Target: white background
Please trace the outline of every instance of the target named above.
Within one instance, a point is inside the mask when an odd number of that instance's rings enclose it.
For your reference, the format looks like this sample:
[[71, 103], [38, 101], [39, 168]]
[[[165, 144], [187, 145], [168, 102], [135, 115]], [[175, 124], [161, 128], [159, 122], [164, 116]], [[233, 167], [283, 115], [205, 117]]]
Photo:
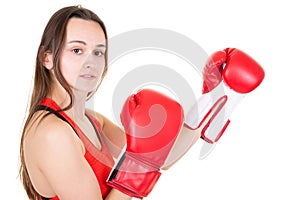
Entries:
[[[248, 1], [228, 0], [169, 1], [165, 0], [137, 1], [104, 1], [100, 0], [80, 1], [66, 1], [53, 0], [49, 1], [8, 1], [1, 5], [1, 46], [0, 50], [1, 60], [1, 133], [0, 146], [1, 150], [0, 191], [1, 199], [27, 199], [22, 187], [18, 178], [19, 152], [19, 144], [22, 125], [32, 80], [36, 52], [45, 24], [54, 12], [64, 6], [81, 4], [97, 13], [106, 24], [110, 37], [131, 30], [139, 28], [162, 28], [172, 30], [183, 34], [198, 43], [208, 54], [227, 47], [235, 47], [243, 50], [256, 59], [263, 67], [266, 73], [265, 79], [259, 88], [246, 96], [239, 106], [231, 116], [231, 123], [214, 151], [204, 160], [197, 160], [200, 149], [200, 143], [195, 145], [187, 155], [172, 168], [164, 173], [151, 194], [147, 199], [204, 199], [208, 200], [223, 199], [299, 199], [300, 162], [299, 127], [299, 92], [298, 85], [300, 33], [299, 26], [300, 13], [297, 1], [288, 0], [282, 1], [268, 1], [254, 0]], [[110, 101], [102, 103], [111, 106]]]

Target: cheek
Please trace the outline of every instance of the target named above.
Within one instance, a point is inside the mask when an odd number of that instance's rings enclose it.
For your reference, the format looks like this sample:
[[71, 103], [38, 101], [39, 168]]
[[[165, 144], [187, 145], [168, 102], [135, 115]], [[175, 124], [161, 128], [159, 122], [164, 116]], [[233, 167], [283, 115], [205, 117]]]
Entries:
[[60, 68], [61, 72], [63, 76], [69, 84], [71, 84], [75, 82], [80, 71], [80, 65], [75, 62], [73, 61], [75, 60], [67, 59], [61, 59]]
[[96, 68], [97, 68], [97, 73], [102, 76], [103, 72], [104, 74], [105, 65], [106, 67], [105, 59], [102, 60], [102, 58], [100, 63], [99, 61], [99, 63]]

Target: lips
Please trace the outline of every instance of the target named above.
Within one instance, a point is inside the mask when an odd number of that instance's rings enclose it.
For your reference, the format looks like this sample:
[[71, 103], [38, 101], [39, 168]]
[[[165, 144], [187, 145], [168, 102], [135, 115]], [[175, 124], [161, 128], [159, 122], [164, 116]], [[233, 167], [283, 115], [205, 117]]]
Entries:
[[80, 77], [88, 80], [92, 80], [96, 78], [96, 76], [91, 74], [84, 74], [80, 75]]

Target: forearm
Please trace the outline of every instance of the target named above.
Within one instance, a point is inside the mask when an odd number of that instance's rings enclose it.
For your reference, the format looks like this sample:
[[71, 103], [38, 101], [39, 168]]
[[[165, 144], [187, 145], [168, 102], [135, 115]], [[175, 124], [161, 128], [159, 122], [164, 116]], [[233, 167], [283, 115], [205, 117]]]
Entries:
[[105, 199], [106, 200], [130, 200], [133, 198], [123, 193], [118, 190], [113, 188]]
[[175, 143], [171, 152], [165, 165], [165, 166], [161, 169], [166, 170], [169, 168], [185, 155], [192, 146], [197, 142], [200, 137], [201, 132], [200, 128], [195, 130], [190, 129], [184, 126], [183, 126], [181, 131]]

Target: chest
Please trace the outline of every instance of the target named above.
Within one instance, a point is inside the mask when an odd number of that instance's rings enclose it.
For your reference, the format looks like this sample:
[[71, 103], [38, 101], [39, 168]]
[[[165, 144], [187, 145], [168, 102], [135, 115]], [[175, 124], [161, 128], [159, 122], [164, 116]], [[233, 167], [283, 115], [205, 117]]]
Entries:
[[102, 148], [102, 144], [101, 142], [99, 130], [95, 126], [90, 120], [86, 119], [82, 121], [78, 121], [77, 124], [78, 126], [88, 139], [97, 149], [101, 150]]

